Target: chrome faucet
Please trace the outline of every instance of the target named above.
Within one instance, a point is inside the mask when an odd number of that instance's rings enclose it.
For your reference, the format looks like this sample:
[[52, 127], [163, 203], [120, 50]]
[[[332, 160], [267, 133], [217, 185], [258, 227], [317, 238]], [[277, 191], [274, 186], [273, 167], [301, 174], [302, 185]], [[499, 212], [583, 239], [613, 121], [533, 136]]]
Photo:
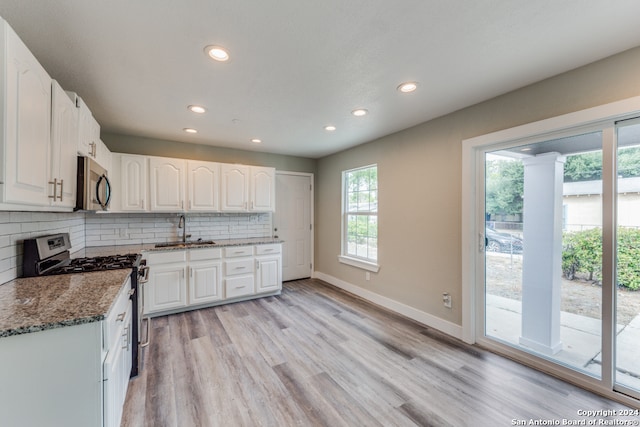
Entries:
[[191, 234], [186, 234], [186, 218], [184, 214], [181, 214], [179, 219], [178, 228], [179, 229], [183, 229], [182, 236], [182, 243], [186, 243], [187, 238], [191, 237]]

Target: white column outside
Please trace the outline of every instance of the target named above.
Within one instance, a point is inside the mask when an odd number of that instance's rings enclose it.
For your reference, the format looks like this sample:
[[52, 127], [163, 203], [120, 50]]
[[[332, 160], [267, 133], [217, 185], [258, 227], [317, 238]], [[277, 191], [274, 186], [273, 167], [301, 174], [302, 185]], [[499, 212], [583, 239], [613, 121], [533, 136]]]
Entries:
[[522, 308], [522, 334], [520, 338], [520, 344], [547, 355], [552, 355], [562, 350], [562, 343], [560, 339], [560, 331], [562, 255], [562, 208], [564, 157], [555, 152], [542, 154], [524, 160], [523, 253]]

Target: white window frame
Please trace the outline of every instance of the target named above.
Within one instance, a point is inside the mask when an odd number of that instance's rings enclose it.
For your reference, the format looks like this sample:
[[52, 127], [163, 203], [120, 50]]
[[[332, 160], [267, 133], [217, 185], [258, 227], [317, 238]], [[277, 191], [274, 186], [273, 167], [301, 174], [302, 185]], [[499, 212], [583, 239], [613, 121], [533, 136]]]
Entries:
[[377, 172], [377, 163], [350, 169], [342, 171], [342, 210], [341, 233], [342, 242], [341, 243], [341, 253], [338, 257], [339, 262], [369, 271], [378, 273], [380, 267], [378, 263], [379, 256], [374, 260], [370, 258], [359, 257], [348, 253], [348, 216], [352, 215], [375, 216], [377, 220], [379, 214], [377, 209], [374, 211], [362, 211], [352, 212], [348, 211], [348, 201], [347, 174], [353, 172], [361, 170], [368, 169], [375, 167]]

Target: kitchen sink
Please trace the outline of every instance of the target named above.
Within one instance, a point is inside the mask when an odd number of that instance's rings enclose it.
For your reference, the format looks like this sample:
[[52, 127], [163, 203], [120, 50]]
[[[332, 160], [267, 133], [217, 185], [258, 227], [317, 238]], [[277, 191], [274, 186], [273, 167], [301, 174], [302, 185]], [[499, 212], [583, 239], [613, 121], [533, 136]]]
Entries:
[[216, 243], [212, 240], [198, 240], [196, 241], [189, 241], [185, 242], [179, 241], [168, 242], [155, 244], [155, 248], [186, 248], [196, 246], [207, 245], [211, 245]]

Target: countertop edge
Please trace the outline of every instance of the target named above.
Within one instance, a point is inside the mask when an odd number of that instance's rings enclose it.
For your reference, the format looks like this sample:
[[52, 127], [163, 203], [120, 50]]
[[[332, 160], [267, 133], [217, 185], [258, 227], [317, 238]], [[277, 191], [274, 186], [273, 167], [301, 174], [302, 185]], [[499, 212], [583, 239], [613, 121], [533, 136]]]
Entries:
[[20, 335], [54, 329], [85, 324], [92, 323], [104, 320], [106, 318], [104, 314], [100, 315], [90, 316], [66, 320], [58, 322], [47, 323], [36, 325], [0, 331], [0, 338]]

